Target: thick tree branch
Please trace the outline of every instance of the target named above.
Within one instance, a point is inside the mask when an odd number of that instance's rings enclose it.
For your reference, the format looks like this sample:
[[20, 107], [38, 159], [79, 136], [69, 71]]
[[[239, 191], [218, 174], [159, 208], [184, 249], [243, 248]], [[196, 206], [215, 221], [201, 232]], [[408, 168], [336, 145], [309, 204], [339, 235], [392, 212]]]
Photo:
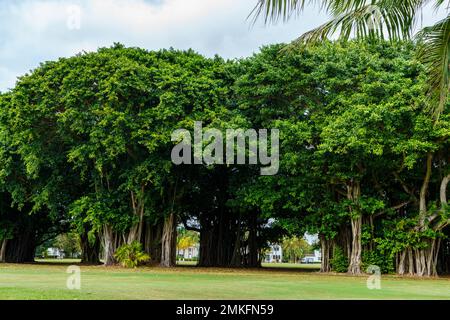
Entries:
[[445, 176], [442, 181], [441, 183], [440, 190], [440, 201], [442, 206], [445, 205], [447, 205], [447, 199], [446, 192], [448, 184], [450, 180], [450, 174], [446, 176]]
[[420, 203], [419, 207], [421, 214], [423, 214], [427, 211], [426, 197], [431, 176], [433, 155], [432, 153], [428, 153], [427, 157], [426, 168], [426, 172], [420, 192]]

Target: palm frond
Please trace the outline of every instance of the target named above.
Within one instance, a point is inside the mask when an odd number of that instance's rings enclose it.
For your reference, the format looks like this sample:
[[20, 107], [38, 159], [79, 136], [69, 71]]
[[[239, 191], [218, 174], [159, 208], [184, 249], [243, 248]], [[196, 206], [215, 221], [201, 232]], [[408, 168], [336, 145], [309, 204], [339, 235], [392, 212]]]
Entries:
[[[272, 22], [276, 22], [281, 19], [285, 21], [289, 20], [293, 15], [302, 12], [306, 5], [315, 5], [330, 14], [333, 18], [337, 18], [342, 15], [350, 13], [353, 11], [361, 11], [368, 7], [373, 9], [380, 8], [401, 11], [406, 15], [416, 11], [430, 0], [258, 0], [257, 4], [249, 16], [253, 16], [255, 20], [262, 17], [266, 24]], [[445, 1], [443, 0], [435, 0], [438, 1]]]
[[433, 106], [432, 110], [437, 118], [443, 111], [448, 101], [449, 87], [450, 34], [450, 15], [445, 18], [445, 19], [430, 27], [425, 28], [416, 36], [420, 42], [418, 53], [418, 56], [420, 60], [424, 65], [428, 74], [430, 95]]
[[449, 8], [450, 4], [450, 0], [435, 0], [435, 4], [434, 6], [436, 9], [440, 7], [445, 3], [447, 4], [447, 8]]
[[316, 0], [258, 0], [258, 2], [250, 14], [249, 17], [253, 16], [254, 23], [258, 18], [262, 17], [265, 23], [275, 23], [281, 19], [285, 21], [289, 20], [293, 14], [303, 11], [306, 4], [316, 5], [318, 4], [322, 7], [326, 6], [329, 0], [322, 0], [324, 1]]
[[340, 40], [347, 40], [351, 37], [362, 38], [388, 38], [392, 40], [409, 39], [412, 35], [418, 17], [417, 13], [426, 0], [394, 0], [364, 1], [355, 1], [336, 0], [331, 6], [329, 3], [329, 10], [333, 14], [333, 18], [328, 22], [304, 34], [296, 40], [296, 43], [307, 43], [319, 41], [330, 38], [337, 33]]

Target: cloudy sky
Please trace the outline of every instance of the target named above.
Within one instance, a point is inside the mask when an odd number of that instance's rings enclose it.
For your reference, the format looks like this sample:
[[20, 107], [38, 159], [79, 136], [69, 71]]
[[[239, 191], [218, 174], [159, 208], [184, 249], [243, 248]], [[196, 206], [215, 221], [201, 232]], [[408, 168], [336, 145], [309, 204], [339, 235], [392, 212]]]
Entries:
[[[314, 7], [310, 7], [300, 16], [284, 24], [265, 26], [260, 22], [253, 26], [247, 17], [258, 0], [13, 0], [0, 0], [0, 91], [4, 91], [14, 86], [16, 78], [34, 68], [42, 61], [53, 60], [59, 57], [73, 55], [81, 51], [92, 51], [103, 46], [109, 46], [116, 42], [120, 42], [128, 46], [137, 46], [149, 49], [155, 49], [171, 47], [182, 49], [192, 48], [201, 53], [210, 56], [217, 54], [227, 58], [243, 57], [251, 54], [264, 44], [289, 41], [304, 32], [326, 21], [327, 16]], [[443, 13], [437, 14], [430, 7], [423, 12], [423, 24], [428, 25], [443, 17]]]

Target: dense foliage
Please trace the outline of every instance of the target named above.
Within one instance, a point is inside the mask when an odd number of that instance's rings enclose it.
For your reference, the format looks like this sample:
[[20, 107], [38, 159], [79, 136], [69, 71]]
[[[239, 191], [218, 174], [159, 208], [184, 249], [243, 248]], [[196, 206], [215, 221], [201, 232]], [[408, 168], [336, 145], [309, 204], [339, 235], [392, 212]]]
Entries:
[[[175, 264], [177, 248], [191, 246], [191, 230], [199, 233], [200, 253], [199, 264], [203, 266], [259, 266], [268, 244], [289, 239], [301, 239], [304, 233], [318, 234], [322, 252], [322, 271], [348, 271], [357, 275], [375, 263], [385, 272], [432, 275], [449, 270], [449, 215], [446, 192], [449, 176], [448, 156], [450, 125], [447, 109], [437, 121], [429, 114], [425, 92], [427, 79], [422, 66], [414, 58], [416, 48], [410, 43], [360, 42], [328, 43], [289, 52], [280, 45], [267, 46], [252, 57], [238, 61], [225, 61], [218, 57], [208, 59], [191, 51], [164, 50], [155, 52], [119, 45], [44, 64], [31, 73], [20, 78], [15, 88], [0, 96], [0, 180], [1, 184], [0, 221], [1, 261], [23, 262], [32, 260], [36, 247], [49, 238], [71, 231], [79, 234], [83, 263], [117, 263], [117, 249], [140, 245], [153, 261], [167, 267]], [[183, 128], [193, 131], [195, 121], [203, 121], [203, 129], [252, 128], [278, 128], [280, 132], [280, 169], [276, 176], [261, 176], [257, 165], [176, 165], [171, 162], [171, 132]], [[301, 242], [285, 244], [294, 261], [305, 252]], [[177, 243], [177, 230], [184, 234]]]

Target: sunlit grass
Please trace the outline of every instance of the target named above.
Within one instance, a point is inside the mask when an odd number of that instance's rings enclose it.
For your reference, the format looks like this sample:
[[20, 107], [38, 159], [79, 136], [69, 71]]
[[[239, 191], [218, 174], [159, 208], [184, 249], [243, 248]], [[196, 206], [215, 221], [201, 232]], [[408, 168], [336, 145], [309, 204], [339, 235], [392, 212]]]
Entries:
[[383, 276], [381, 282], [382, 290], [369, 290], [366, 285], [367, 277], [350, 277], [346, 275], [323, 275], [311, 270], [307, 272], [298, 268], [264, 268], [259, 270], [251, 269], [202, 268], [186, 266], [168, 269], [144, 267], [136, 269], [125, 269], [118, 267], [90, 266], [81, 266], [81, 290], [69, 290], [66, 286], [67, 278], [71, 275], [66, 273], [68, 264], [62, 264], [46, 261], [46, 263], [24, 265], [0, 264], [0, 299], [450, 299], [450, 278], [432, 279], [417, 279]]

